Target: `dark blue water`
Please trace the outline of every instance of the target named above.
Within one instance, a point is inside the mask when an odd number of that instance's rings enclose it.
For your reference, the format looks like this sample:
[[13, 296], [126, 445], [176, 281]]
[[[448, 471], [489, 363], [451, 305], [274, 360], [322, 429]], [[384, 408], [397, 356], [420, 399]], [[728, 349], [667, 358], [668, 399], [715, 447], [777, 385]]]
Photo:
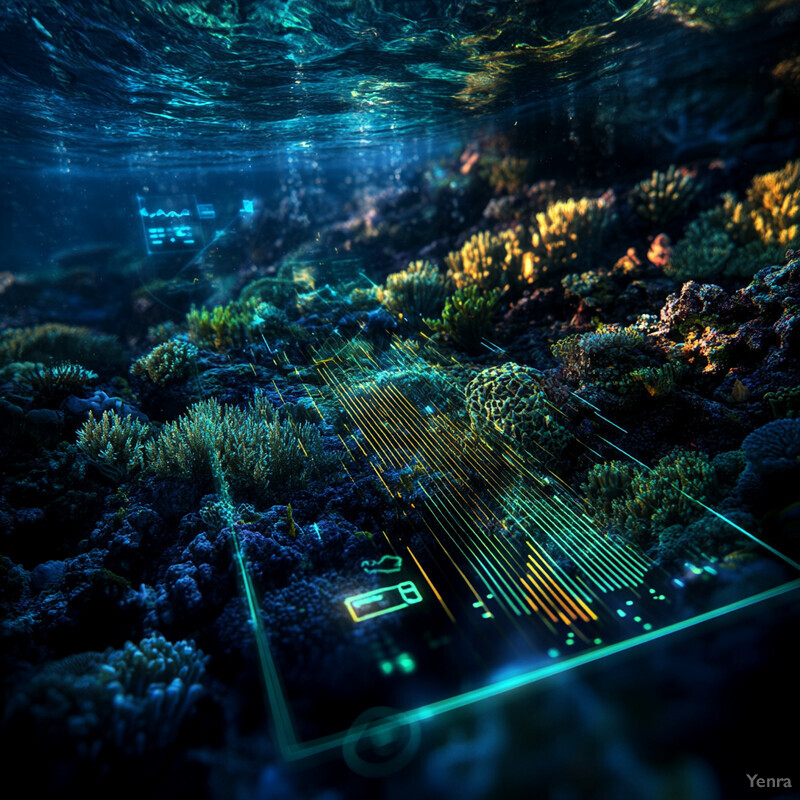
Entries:
[[361, 0], [197, 2], [116, 1], [6, 2], [0, 16], [0, 152], [7, 166], [49, 165], [57, 168], [248, 164], [295, 153], [351, 159], [366, 149], [393, 153], [396, 159], [461, 140], [494, 125], [526, 128], [523, 134], [555, 159], [566, 156], [577, 140], [585, 154], [614, 155], [622, 145], [640, 150], [668, 142], [685, 151], [728, 137], [755, 118], [764, 86], [759, 61], [798, 26], [796, 3], [720, 2], [687, 3], [662, 0], [575, 2], [444, 0]]

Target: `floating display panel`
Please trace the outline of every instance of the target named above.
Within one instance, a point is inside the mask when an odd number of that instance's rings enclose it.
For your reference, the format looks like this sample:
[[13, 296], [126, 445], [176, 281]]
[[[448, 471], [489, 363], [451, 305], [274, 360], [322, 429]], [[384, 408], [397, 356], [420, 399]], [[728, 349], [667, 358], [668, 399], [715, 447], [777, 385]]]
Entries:
[[[625, 464], [647, 477], [649, 467], [625, 452], [625, 430], [578, 397], [550, 407], [538, 442], [526, 447], [487, 417], [483, 422], [454, 403], [451, 388], [456, 372], [467, 368], [448, 357], [422, 359], [419, 346], [397, 338], [381, 352], [356, 338], [334, 350], [318, 348], [304, 369], [316, 371], [316, 389], [306, 377], [307, 407], [340, 432], [339, 477], [364, 504], [392, 503], [397, 521], [387, 530], [358, 531], [347, 539], [317, 524], [300, 528], [288, 510], [285, 544], [294, 540], [303, 553], [296, 568], [266, 568], [262, 552], [256, 569], [253, 539], [242, 538], [234, 503], [220, 475], [244, 592], [280, 744], [287, 759], [339, 748], [363, 770], [372, 768], [358, 753], [359, 741], [381, 742], [400, 759], [414, 740], [416, 722], [604, 657], [799, 587], [800, 566], [695, 496], [683, 477], [672, 484], [671, 503], [690, 520], [705, 519], [714, 536], [680, 542], [666, 556], [655, 558], [634, 535], [613, 538], [605, 533], [588, 499], [559, 478], [554, 435], [559, 419], [571, 411], [582, 415], [581, 438], [574, 437], [559, 458], [580, 458], [596, 464]], [[336, 502], [330, 497], [308, 499], [313, 503]]]
[[142, 223], [146, 248], [149, 255], [180, 252], [192, 253], [202, 249], [204, 242], [204, 238], [201, 219], [214, 219], [213, 206], [203, 205], [202, 218], [194, 195], [180, 195], [137, 197], [139, 212]]

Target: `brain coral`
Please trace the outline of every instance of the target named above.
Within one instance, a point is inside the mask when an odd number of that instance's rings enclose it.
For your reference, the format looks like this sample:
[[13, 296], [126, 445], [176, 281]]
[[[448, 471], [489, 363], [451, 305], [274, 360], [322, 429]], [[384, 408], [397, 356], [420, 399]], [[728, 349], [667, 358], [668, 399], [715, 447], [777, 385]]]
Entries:
[[501, 366], [485, 369], [475, 376], [466, 387], [466, 405], [474, 429], [478, 432], [496, 429], [512, 437], [538, 454], [543, 451], [550, 457], [559, 457], [572, 439], [571, 434], [561, 422], [563, 418], [546, 396], [540, 385], [538, 370], [509, 362]]

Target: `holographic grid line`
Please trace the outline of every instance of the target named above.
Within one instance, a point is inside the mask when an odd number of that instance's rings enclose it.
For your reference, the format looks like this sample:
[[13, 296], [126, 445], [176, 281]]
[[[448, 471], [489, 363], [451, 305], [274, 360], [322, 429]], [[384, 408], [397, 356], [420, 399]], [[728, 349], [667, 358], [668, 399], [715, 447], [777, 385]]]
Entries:
[[[505, 693], [606, 657], [622, 653], [641, 645], [799, 589], [800, 579], [795, 579], [690, 617], [612, 644], [608, 644], [548, 663], [467, 691], [457, 693], [412, 709], [401, 710], [370, 726], [370, 736], [391, 736], [395, 731]], [[259, 610], [259, 601], [233, 525], [233, 509], [228, 492], [219, 494], [230, 506], [226, 519], [234, 541], [238, 571], [250, 617], [268, 699], [273, 715], [279, 749], [286, 760], [298, 760], [317, 756], [344, 747], [355, 746], [363, 731], [356, 728], [301, 741], [296, 735], [288, 699], [268, 644], [266, 632]], [[465, 575], [461, 573], [464, 580], [480, 605], [481, 599]], [[344, 439], [340, 436], [343, 446], [352, 460], [353, 455]], [[343, 459], [340, 463], [350, 479], [354, 480]], [[364, 456], [368, 455], [359, 441], [354, 443]], [[778, 553], [785, 562], [795, 563]], [[588, 597], [587, 590], [576, 589]], [[320, 409], [309, 393], [315, 408]], [[457, 564], [453, 562], [455, 569], [461, 572]], [[392, 551], [397, 551], [389, 540]]]
[[[349, 376], [334, 374], [334, 358], [317, 364], [323, 380], [330, 386], [355, 426], [360, 429], [383, 465], [397, 468], [419, 462], [429, 472], [443, 473], [447, 491], [428, 497], [428, 505], [477, 576], [515, 616], [543, 611], [551, 620], [569, 624], [577, 618], [596, 617], [579, 595], [575, 595], [551, 557], [539, 547], [529, 525], [535, 521], [540, 532], [549, 531], [552, 540], [583, 569], [586, 578], [604, 592], [641, 583], [648, 566], [642, 558], [624, 551], [605, 539], [559, 498], [558, 504], [539, 490], [520, 491], [520, 476], [536, 477], [520, 458], [506, 452], [503, 462], [514, 472], [515, 504], [525, 509], [526, 519], [512, 514], [503, 500], [509, 488], [498, 479], [500, 463], [495, 451], [479, 439], [474, 452], [463, 448], [470, 431], [458, 429], [454, 422], [439, 414], [423, 415], [393, 384], [381, 385], [372, 380], [368, 371], [361, 369], [362, 390], [353, 390]], [[491, 498], [529, 538], [534, 555], [520, 569], [519, 554], [511, 552], [510, 543], [487, 536], [486, 529], [493, 523], [508, 529], [504, 521], [489, 507], [478, 492], [467, 489], [471, 480], [465, 465], [481, 477]], [[370, 354], [364, 349], [364, 361], [372, 361]], [[594, 550], [582, 557], [580, 549]], [[576, 540], [576, 546], [569, 544], [570, 537]]]

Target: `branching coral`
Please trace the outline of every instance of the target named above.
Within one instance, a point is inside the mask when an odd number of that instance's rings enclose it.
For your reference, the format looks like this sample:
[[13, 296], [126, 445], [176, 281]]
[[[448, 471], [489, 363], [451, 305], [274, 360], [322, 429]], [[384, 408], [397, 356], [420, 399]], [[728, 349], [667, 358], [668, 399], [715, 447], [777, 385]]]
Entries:
[[641, 371], [651, 365], [642, 350], [644, 340], [641, 334], [632, 328], [618, 328], [606, 327], [594, 332], [569, 336], [552, 345], [552, 353], [561, 364], [565, 377], [581, 386], [591, 385], [619, 395], [627, 395], [650, 380], [657, 381], [656, 376]]
[[492, 317], [499, 310], [501, 291], [497, 288], [483, 295], [475, 284], [458, 290], [446, 302], [440, 320], [424, 320], [433, 331], [443, 333], [450, 337], [456, 345], [471, 353], [476, 353], [480, 348], [483, 339], [490, 330]]
[[105, 411], [99, 421], [92, 413], [78, 432], [77, 445], [89, 461], [112, 480], [119, 482], [127, 476], [143, 468], [146, 442], [152, 434], [149, 425], [130, 416], [121, 417], [111, 411]]
[[504, 366], [482, 370], [467, 386], [465, 396], [467, 409], [474, 429], [479, 432], [496, 429], [516, 439], [536, 454], [544, 453], [551, 458], [559, 458], [573, 437], [563, 423], [564, 418], [548, 399], [540, 385], [538, 371], [508, 361]]
[[187, 316], [189, 339], [198, 346], [220, 351], [243, 346], [248, 340], [252, 332], [255, 311], [259, 300], [252, 298], [246, 301], [230, 303], [225, 306], [216, 306], [210, 310], [193, 306]]
[[196, 347], [190, 343], [174, 339], [157, 346], [151, 352], [137, 360], [131, 367], [131, 374], [139, 376], [146, 375], [153, 383], [164, 384], [183, 379], [188, 375], [197, 356], [198, 352]]
[[781, 170], [756, 176], [747, 192], [747, 199], [753, 209], [751, 214], [756, 232], [760, 240], [765, 246], [778, 245], [785, 247], [800, 241], [800, 159], [786, 164]]
[[525, 283], [548, 281], [559, 278], [565, 273], [579, 270], [586, 265], [587, 260], [599, 254], [606, 229], [616, 218], [612, 199], [604, 197], [596, 199], [584, 198], [577, 200], [558, 201], [549, 205], [545, 212], [536, 213], [532, 236], [533, 254], [526, 266], [522, 279]]
[[56, 323], [49, 323], [27, 328], [11, 328], [0, 334], [0, 364], [18, 361], [31, 361], [49, 364], [61, 361], [70, 361], [92, 366], [103, 366], [118, 362], [121, 356], [121, 349], [116, 337], [103, 334], [98, 334], [85, 327], [77, 327]]
[[263, 495], [276, 486], [287, 489], [303, 486], [312, 468], [327, 464], [319, 431], [313, 424], [279, 420], [265, 396], [258, 392], [246, 409], [222, 404], [213, 398], [194, 404], [185, 415], [163, 427], [157, 438], [147, 443], [145, 450], [146, 469], [162, 474], [213, 478], [215, 469], [220, 469], [232, 488], [251, 490]]
[[458, 290], [474, 285], [486, 290], [498, 289], [505, 293], [512, 286], [521, 282], [523, 273], [523, 244], [524, 232], [521, 225], [495, 234], [485, 231], [474, 235], [457, 251], [449, 253], [445, 259], [448, 270], [448, 277]]
[[175, 741], [183, 721], [202, 691], [206, 657], [190, 642], [169, 643], [160, 635], [146, 637], [137, 645], [127, 642], [122, 650], [109, 649], [103, 653], [82, 653], [54, 662], [35, 675], [23, 689], [15, 705], [31, 717], [35, 726], [58, 747], [68, 749], [72, 747], [78, 756], [95, 760], [107, 757], [112, 753], [140, 756], [168, 747]]
[[54, 399], [61, 399], [84, 388], [87, 384], [98, 377], [96, 373], [77, 364], [66, 362], [50, 366], [40, 366], [27, 374], [24, 379], [39, 398]]
[[754, 177], [747, 191], [747, 200], [739, 201], [731, 194], [724, 194], [720, 205], [702, 214], [688, 226], [683, 237], [675, 247], [665, 271], [680, 280], [704, 280], [719, 276], [749, 278], [766, 266], [780, 262], [786, 248], [800, 241], [800, 161], [788, 162], [783, 169]]
[[695, 174], [687, 170], [681, 170], [670, 164], [666, 172], [654, 171], [649, 179], [643, 180], [634, 187], [628, 203], [640, 217], [654, 224], [662, 224], [685, 212], [701, 188]]
[[716, 471], [704, 453], [676, 450], [660, 460], [652, 470], [622, 462], [615, 461], [596, 465], [589, 470], [586, 483], [582, 487], [594, 518], [600, 525], [609, 525], [637, 543], [646, 545], [657, 539], [659, 534], [671, 525], [688, 522], [701, 516], [704, 510], [694, 499], [707, 504], [716, 497], [718, 490]]
[[377, 298], [390, 313], [416, 324], [424, 318], [432, 317], [442, 312], [448, 292], [447, 282], [437, 267], [425, 260], [412, 262], [405, 271], [389, 274], [384, 285], [377, 290]]

